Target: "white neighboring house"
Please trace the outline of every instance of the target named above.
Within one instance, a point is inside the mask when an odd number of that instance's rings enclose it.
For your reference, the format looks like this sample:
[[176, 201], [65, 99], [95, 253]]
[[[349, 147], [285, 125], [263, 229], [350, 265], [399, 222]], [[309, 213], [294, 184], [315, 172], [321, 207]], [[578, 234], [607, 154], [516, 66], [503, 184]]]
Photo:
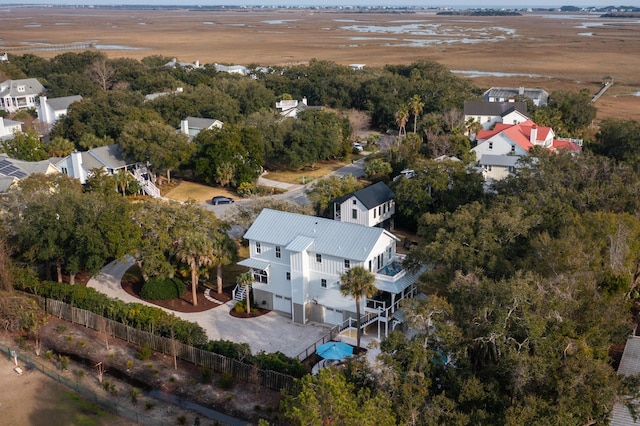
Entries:
[[[617, 373], [625, 377], [634, 376], [640, 373], [640, 337], [632, 335], [627, 340], [618, 368]], [[628, 426], [640, 424], [640, 419], [636, 419], [627, 406], [622, 400], [615, 403], [611, 413], [609, 426]], [[635, 398], [634, 403], [639, 403], [638, 398]]]
[[493, 87], [484, 92], [483, 96], [483, 100], [489, 102], [512, 102], [519, 96], [528, 98], [532, 100], [535, 106], [539, 107], [547, 105], [548, 101], [549, 95], [545, 90], [537, 88], [526, 88], [521, 86], [517, 88], [505, 87]]
[[0, 140], [11, 139], [17, 133], [22, 132], [22, 122], [11, 120], [1, 117], [0, 118]]
[[107, 174], [113, 175], [122, 170], [130, 172], [136, 179], [145, 193], [154, 197], [160, 197], [160, 191], [153, 183], [145, 165], [125, 159], [121, 147], [117, 144], [113, 144], [92, 149], [82, 152], [74, 151], [68, 156], [55, 163], [55, 167], [61, 172], [71, 177], [79, 179], [81, 184], [85, 184], [89, 178], [95, 174], [94, 170], [105, 170]]
[[314, 109], [318, 110], [323, 108], [322, 107], [316, 106], [309, 106], [307, 102], [307, 98], [303, 97], [301, 101], [295, 100], [281, 100], [276, 102], [276, 113], [284, 117], [297, 118], [297, 114], [310, 109]]
[[223, 127], [223, 123], [219, 120], [215, 119], [203, 118], [192, 117], [188, 117], [185, 119], [181, 120], [181, 124], [180, 131], [191, 139], [195, 138], [202, 130], [211, 130], [215, 128], [220, 129]]
[[490, 129], [495, 123], [518, 124], [529, 119], [526, 114], [527, 110], [527, 106], [525, 102], [497, 102], [475, 101], [464, 101], [464, 119], [466, 123], [472, 119], [481, 125], [484, 130]]
[[535, 146], [540, 146], [552, 151], [565, 150], [578, 153], [581, 149], [581, 141], [572, 139], [556, 139], [554, 131], [549, 127], [536, 125], [533, 121], [528, 120], [514, 125], [499, 123], [491, 130], [483, 130], [477, 133], [477, 145], [471, 151], [475, 153], [477, 161], [482, 167], [482, 172], [486, 181], [502, 179], [514, 171], [517, 166], [517, 158], [528, 155], [530, 149]]
[[217, 63], [213, 65], [215, 66], [214, 67], [217, 72], [224, 72], [232, 74], [246, 75], [250, 74], [251, 70], [248, 68], [244, 66], [240, 65], [230, 65], [230, 66], [218, 64]]
[[199, 60], [197, 60], [193, 63], [178, 61], [177, 58], [173, 58], [173, 59], [165, 64], [165, 67], [172, 68], [176, 68], [178, 67], [190, 69], [197, 69], [202, 68], [204, 67], [200, 65]]
[[39, 104], [37, 110], [38, 119], [42, 122], [47, 124], [49, 129], [61, 118], [66, 115], [71, 104], [84, 99], [79, 94], [74, 96], [69, 96], [49, 99], [45, 96], [39, 96]]
[[57, 173], [59, 172], [56, 167], [52, 164], [50, 160], [45, 160], [32, 162], [14, 159], [4, 154], [0, 154], [0, 193], [5, 193], [13, 183], [30, 175], [35, 174], [43, 174], [47, 175]]
[[7, 80], [0, 83], [0, 109], [12, 113], [22, 109], [36, 108], [36, 100], [39, 95], [44, 92], [45, 88], [36, 78], [28, 78], [27, 79], [11, 80]]
[[334, 220], [345, 222], [355, 223], [366, 226], [379, 226], [393, 229], [392, 220], [395, 211], [394, 192], [383, 182], [378, 182], [360, 190], [334, 200]]
[[[264, 209], [243, 237], [249, 241], [250, 257], [238, 263], [250, 268], [254, 280], [252, 285], [255, 302], [267, 309], [275, 310], [288, 316], [295, 322], [304, 324], [310, 321], [337, 325], [341, 325], [355, 316], [355, 300], [340, 293], [340, 275], [358, 264], [373, 273], [379, 293], [372, 300], [362, 296], [361, 310], [364, 314], [363, 327], [377, 321], [386, 325], [385, 330], [389, 331], [389, 323], [393, 324], [393, 314], [397, 308], [399, 300], [416, 294], [415, 283], [424, 269], [411, 273], [402, 266], [403, 256], [396, 252], [397, 237], [382, 228], [372, 227], [293, 213]], [[244, 300], [244, 288], [237, 288], [233, 298]]]

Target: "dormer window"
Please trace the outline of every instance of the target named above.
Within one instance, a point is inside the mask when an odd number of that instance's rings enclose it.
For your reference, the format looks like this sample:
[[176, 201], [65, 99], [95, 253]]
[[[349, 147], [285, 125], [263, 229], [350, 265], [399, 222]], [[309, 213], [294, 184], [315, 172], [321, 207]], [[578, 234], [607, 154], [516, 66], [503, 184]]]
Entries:
[[26, 91], [26, 87], [24, 86], [17, 86], [17, 91], [20, 92], [24, 92]]
[[256, 253], [261, 253], [261, 246], [260, 242], [256, 242]]

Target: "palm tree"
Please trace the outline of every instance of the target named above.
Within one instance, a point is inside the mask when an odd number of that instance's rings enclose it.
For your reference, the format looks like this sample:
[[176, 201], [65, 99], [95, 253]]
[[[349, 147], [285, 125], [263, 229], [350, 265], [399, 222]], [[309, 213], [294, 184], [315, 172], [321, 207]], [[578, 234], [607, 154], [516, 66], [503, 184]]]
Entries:
[[410, 110], [414, 117], [414, 128], [413, 133], [415, 134], [417, 130], [417, 120], [418, 116], [423, 110], [424, 104], [421, 100], [420, 96], [416, 94], [409, 101], [408, 106]]
[[250, 314], [250, 287], [253, 281], [253, 277], [251, 271], [246, 272], [241, 274], [236, 277], [236, 283], [240, 286], [244, 286], [245, 288], [246, 306], [247, 314]]
[[219, 294], [223, 292], [222, 266], [230, 264], [233, 260], [235, 258], [237, 249], [233, 241], [223, 232], [216, 232], [213, 237], [213, 252], [214, 256], [213, 265], [215, 265], [217, 270], [216, 275], [217, 287], [217, 291]]
[[191, 272], [192, 289], [193, 299], [193, 305], [197, 307], [197, 299], [198, 269], [204, 266], [208, 266], [212, 264], [215, 258], [214, 253], [213, 241], [206, 233], [194, 231], [191, 231], [186, 233], [178, 242], [176, 250], [176, 255], [179, 260], [189, 265]]
[[396, 122], [399, 126], [399, 138], [403, 137], [406, 133], [405, 127], [409, 117], [409, 112], [408, 108], [406, 104], [402, 104], [396, 112], [395, 115]]
[[340, 287], [341, 293], [345, 296], [350, 296], [354, 298], [356, 303], [357, 327], [357, 346], [360, 347], [361, 333], [361, 325], [360, 304], [361, 296], [370, 297], [378, 291], [374, 284], [375, 278], [373, 274], [361, 266], [355, 266], [349, 270], [340, 277], [342, 283]]

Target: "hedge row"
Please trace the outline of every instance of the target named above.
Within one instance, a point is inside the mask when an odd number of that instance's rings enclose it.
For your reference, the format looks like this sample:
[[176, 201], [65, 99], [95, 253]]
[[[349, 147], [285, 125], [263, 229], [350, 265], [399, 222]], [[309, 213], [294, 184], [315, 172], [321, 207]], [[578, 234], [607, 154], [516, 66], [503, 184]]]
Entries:
[[208, 342], [205, 330], [196, 323], [183, 320], [167, 312], [160, 308], [144, 305], [140, 303], [126, 303], [122, 301], [110, 298], [94, 289], [79, 285], [71, 285], [63, 283], [44, 281], [39, 282], [36, 278], [27, 273], [14, 275], [14, 288], [44, 297], [63, 301], [79, 308], [84, 309], [141, 330], [145, 330], [164, 337], [171, 337], [171, 332], [173, 328], [175, 339], [185, 344], [196, 346], [202, 346]]
[[141, 297], [148, 300], [169, 300], [179, 298], [186, 292], [186, 288], [184, 282], [177, 278], [153, 277], [145, 282], [140, 292]]

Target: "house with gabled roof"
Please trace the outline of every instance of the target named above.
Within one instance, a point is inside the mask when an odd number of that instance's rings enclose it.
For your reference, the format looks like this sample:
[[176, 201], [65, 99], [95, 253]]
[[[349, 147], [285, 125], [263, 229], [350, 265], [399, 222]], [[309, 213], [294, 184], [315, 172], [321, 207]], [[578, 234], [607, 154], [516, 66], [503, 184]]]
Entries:
[[492, 130], [481, 130], [477, 135], [477, 144], [472, 150], [476, 155], [477, 162], [482, 166], [485, 179], [498, 180], [513, 172], [517, 164], [516, 160], [503, 157], [518, 157], [527, 156], [531, 148], [538, 146], [554, 151], [562, 150], [572, 152], [581, 152], [581, 141], [576, 139], [556, 138], [552, 127], [540, 126], [530, 120], [521, 123], [513, 125], [498, 123]]
[[538, 107], [547, 105], [548, 101], [549, 95], [545, 90], [538, 88], [526, 88], [522, 86], [517, 88], [507, 87], [492, 87], [486, 91], [484, 93], [482, 97], [484, 101], [491, 102], [511, 102], [516, 100], [516, 98], [521, 97], [527, 98], [532, 100], [534, 105]]
[[[377, 321], [384, 325], [387, 331], [400, 299], [416, 295], [416, 281], [424, 269], [411, 272], [403, 266], [404, 256], [396, 252], [397, 237], [385, 229], [305, 215], [268, 209], [264, 209], [244, 235], [249, 244], [250, 257], [241, 261], [239, 265], [248, 267], [253, 277], [252, 289], [254, 301], [264, 308], [277, 311], [289, 317], [295, 322], [305, 324], [310, 321], [335, 325], [349, 323], [349, 318], [355, 318], [355, 300], [340, 293], [340, 276], [354, 266], [362, 266], [374, 275], [378, 294], [370, 299], [362, 297], [360, 310], [364, 313], [363, 324], [367, 325]], [[234, 293], [234, 298], [244, 299], [243, 287], [238, 287]]]
[[295, 100], [287, 100], [289, 99], [281, 100], [276, 102], [276, 113], [284, 117], [296, 118], [299, 113], [312, 109], [318, 110], [323, 108], [319, 106], [309, 106], [306, 97], [303, 97], [301, 101]]
[[334, 200], [334, 220], [360, 224], [366, 226], [379, 226], [393, 229], [392, 220], [395, 213], [395, 195], [391, 189], [383, 182], [377, 182], [377, 183]]
[[11, 139], [17, 133], [22, 132], [22, 122], [8, 119], [6, 118], [0, 117], [0, 140]]
[[12, 184], [20, 180], [33, 174], [43, 174], [47, 175], [56, 173], [60, 173], [50, 160], [34, 161], [26, 161], [14, 159], [5, 154], [0, 154], [0, 193], [6, 192]]
[[47, 124], [50, 129], [60, 118], [66, 115], [71, 104], [79, 101], [83, 99], [79, 94], [74, 96], [69, 96], [49, 99], [45, 96], [40, 96], [37, 111], [38, 119], [42, 122]]
[[68, 156], [55, 163], [55, 167], [61, 172], [71, 177], [79, 179], [82, 184], [85, 184], [89, 178], [95, 175], [96, 170], [103, 170], [109, 175], [113, 175], [123, 170], [132, 174], [138, 182], [145, 193], [154, 197], [160, 197], [160, 192], [153, 182], [149, 173], [145, 165], [138, 162], [126, 159], [119, 144], [114, 144], [95, 148], [82, 152], [74, 151]]
[[527, 115], [527, 106], [525, 102], [497, 102], [475, 101], [464, 101], [464, 116], [465, 122], [473, 120], [481, 125], [483, 129], [487, 130], [497, 123], [514, 124], [518, 124], [529, 119]]
[[39, 95], [45, 91], [44, 87], [36, 78], [26, 78], [28, 79], [7, 80], [0, 83], [0, 109], [10, 113], [23, 109], [36, 108], [36, 100]]
[[206, 118], [188, 117], [181, 121], [181, 126], [180, 131], [191, 139], [196, 137], [202, 130], [211, 130], [215, 128], [220, 129], [223, 127], [223, 122], [219, 121], [221, 120]]

